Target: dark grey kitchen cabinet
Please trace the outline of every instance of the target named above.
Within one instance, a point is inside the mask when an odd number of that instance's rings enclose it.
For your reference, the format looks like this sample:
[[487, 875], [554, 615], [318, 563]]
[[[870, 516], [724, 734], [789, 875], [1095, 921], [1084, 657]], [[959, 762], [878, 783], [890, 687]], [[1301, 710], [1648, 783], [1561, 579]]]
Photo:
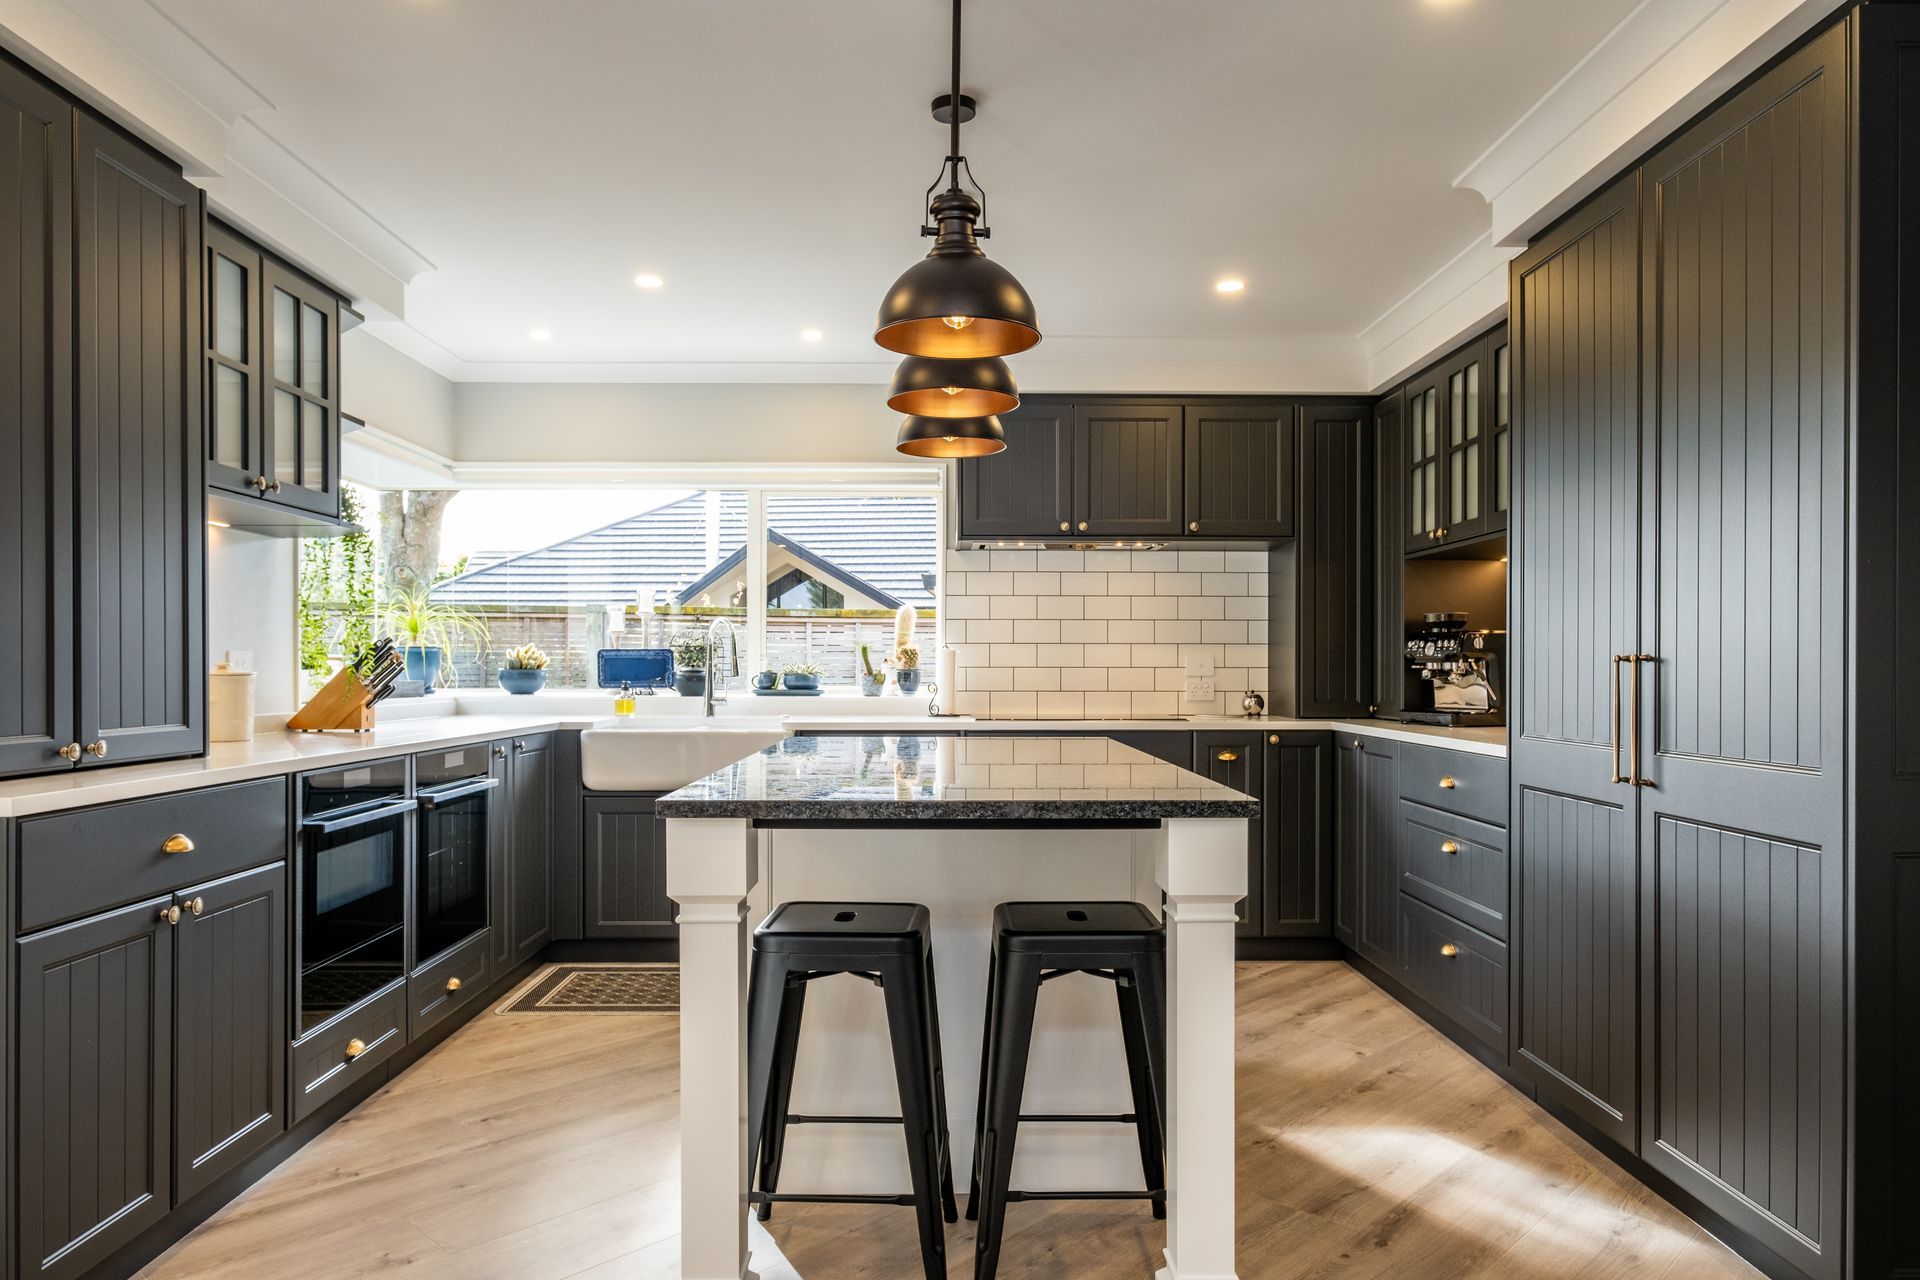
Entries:
[[1407, 519], [1399, 532], [1408, 553], [1432, 548], [1441, 536], [1444, 525], [1445, 457], [1442, 445], [1440, 400], [1443, 380], [1437, 367], [1415, 376], [1403, 387], [1402, 433], [1403, 439], [1401, 484], [1406, 498], [1402, 505]]
[[1366, 716], [1375, 705], [1375, 622], [1372, 406], [1367, 402], [1337, 403], [1309, 401], [1300, 410], [1300, 502], [1295, 540], [1276, 545], [1270, 553], [1270, 709], [1277, 714], [1305, 717]]
[[10, 229], [0, 250], [0, 274], [10, 283], [0, 307], [0, 445], [8, 461], [0, 499], [11, 514], [0, 526], [0, 631], [9, 637], [9, 666], [0, 694], [0, 776], [71, 767], [57, 752], [76, 740], [72, 640], [75, 604], [72, 553], [73, 451], [72, 386], [72, 212], [73, 112], [70, 104], [31, 75], [0, 59], [0, 222]]
[[1828, 1050], [1845, 1036], [1847, 630], [1851, 287], [1849, 30], [1843, 24], [1794, 54], [1647, 162], [1640, 206], [1642, 335], [1640, 661], [1628, 729], [1640, 745], [1641, 1028], [1643, 1036], [1641, 1154], [1648, 1163], [1813, 1276], [1839, 1276], [1845, 1203], [1846, 1056]]
[[1285, 538], [1295, 535], [1297, 405], [1289, 400], [1248, 404], [1220, 403], [1188, 403], [1184, 414], [1184, 529], [1189, 535], [1228, 537]]
[[[1264, 735], [1256, 732], [1230, 730], [1196, 732], [1193, 736], [1193, 771], [1251, 797], [1262, 798], [1265, 790]], [[1266, 891], [1266, 815], [1249, 823], [1248, 850], [1248, 896], [1237, 905], [1238, 934], [1243, 937], [1264, 936]]]
[[1032, 539], [1070, 533], [1073, 519], [1074, 447], [1075, 434], [1072, 403], [1030, 401], [1001, 418], [1007, 445], [1003, 453], [983, 458], [963, 459], [958, 465], [958, 534], [964, 540]]
[[1401, 536], [1409, 553], [1471, 540], [1506, 527], [1511, 492], [1510, 453], [1512, 436], [1511, 349], [1505, 324], [1460, 347], [1409, 380], [1400, 393], [1401, 410], [1399, 487], [1404, 517]]
[[1183, 409], [1179, 403], [1118, 402], [1075, 405], [1073, 533], [1106, 539], [1174, 538], [1183, 532]]
[[208, 219], [206, 230], [206, 479], [209, 487], [252, 496], [260, 494], [269, 482], [262, 408], [264, 379], [261, 311], [263, 256], [258, 247], [217, 220]]
[[197, 754], [205, 749], [204, 495], [201, 394], [202, 195], [176, 168], [82, 111], [75, 116], [74, 224], [75, 228], [76, 554], [77, 727], [82, 765]]
[[512, 742], [509, 738], [490, 744], [489, 777], [495, 784], [488, 810], [488, 848], [489, 922], [488, 935], [491, 969], [496, 974], [505, 974], [512, 966], [513, 938], [511, 917], [512, 907], [511, 841], [513, 836], [511, 768]]
[[1334, 833], [1332, 736], [1325, 732], [1285, 731], [1265, 734], [1261, 825], [1265, 852], [1262, 880], [1261, 932], [1264, 937], [1331, 937], [1334, 907], [1332, 849]]
[[1529, 428], [1518, 437], [1511, 579], [1515, 662], [1510, 687], [1515, 1017], [1513, 1064], [1542, 1094], [1630, 1149], [1637, 1146], [1639, 1099], [1637, 793], [1628, 780], [1630, 746], [1619, 713], [1632, 668], [1614, 658], [1641, 652], [1639, 616], [1638, 178], [1630, 174], [1536, 242], [1512, 267], [1517, 413]]
[[185, 1201], [272, 1141], [287, 1125], [287, 866], [280, 862], [182, 891], [174, 900], [183, 910], [175, 932], [174, 1188], [176, 1201]]
[[554, 919], [553, 880], [552, 872], [556, 798], [554, 734], [542, 734], [512, 739], [509, 743], [509, 808], [508, 873], [504, 884], [509, 903], [508, 925], [510, 942], [506, 961], [515, 966], [537, 955], [552, 938]]
[[19, 1043], [35, 1046], [17, 1062], [16, 1232], [19, 1275], [75, 1280], [167, 1214], [172, 1194], [173, 972], [177, 931], [166, 917], [176, 903], [170, 894], [22, 939], [16, 947]]
[[654, 795], [588, 795], [583, 808], [585, 935], [590, 938], [672, 939], [677, 936], [673, 904], [666, 894], [664, 820], [656, 815]]
[[1373, 527], [1374, 636], [1374, 695], [1372, 714], [1393, 717], [1404, 707], [1406, 678], [1404, 584], [1400, 552], [1405, 536], [1407, 487], [1403, 479], [1406, 440], [1402, 424], [1406, 397], [1398, 390], [1378, 400], [1373, 407], [1375, 472], [1370, 484], [1375, 504]]
[[1336, 733], [1333, 743], [1335, 779], [1335, 934], [1362, 957], [1391, 972], [1396, 962], [1399, 925], [1397, 905], [1399, 875], [1395, 818], [1397, 799], [1397, 762], [1394, 742], [1369, 736]]
[[1512, 387], [1512, 348], [1508, 324], [1502, 324], [1487, 337], [1487, 365], [1493, 383], [1488, 403], [1487, 452], [1486, 476], [1483, 482], [1486, 506], [1485, 527], [1490, 531], [1504, 531], [1508, 526], [1512, 500], [1512, 430], [1514, 421]]

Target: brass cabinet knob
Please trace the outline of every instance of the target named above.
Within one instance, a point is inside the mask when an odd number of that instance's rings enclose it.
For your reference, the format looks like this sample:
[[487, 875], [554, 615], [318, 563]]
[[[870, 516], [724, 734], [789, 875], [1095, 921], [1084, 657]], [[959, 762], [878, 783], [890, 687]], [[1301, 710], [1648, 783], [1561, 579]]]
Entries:
[[1450, 942], [1442, 945], [1440, 949], [1440, 954], [1446, 958], [1455, 958], [1458, 954], [1458, 947], [1454, 944]]
[[1277, 745], [1280, 741], [1279, 735], [1275, 734], [1269, 736], [1268, 741], [1270, 745]]
[[182, 833], [176, 833], [166, 838], [161, 845], [161, 851], [166, 854], [179, 854], [193, 852], [196, 847], [193, 841], [186, 835]]
[[183, 913], [177, 904], [161, 909], [159, 913], [160, 921], [169, 925], [177, 925]]
[[1451, 855], [1458, 853], [1459, 849], [1457, 842], [1451, 839], [1447, 839], [1441, 844], [1440, 848], [1441, 852]]
[[1217, 752], [1216, 759], [1222, 762], [1234, 762], [1238, 761], [1240, 757], [1237, 751], [1230, 749], [1224, 749]]
[[1438, 784], [1441, 789], [1452, 790], [1457, 788], [1457, 780], [1451, 775], [1445, 775], [1440, 779]]
[[188, 904], [188, 908], [192, 915], [198, 917], [204, 912], [204, 897], [196, 896]]
[[497, 759], [504, 759], [507, 754], [506, 748], [496, 745], [493, 749], [493, 756]]
[[1085, 533], [1088, 529], [1088, 522], [1082, 520], [1078, 525], [1078, 530]]
[[1060, 531], [1065, 532], [1070, 531], [1070, 522], [1066, 521], [1061, 521], [1059, 527]]
[[453, 992], [460, 990], [462, 986], [462, 982], [460, 978], [456, 976], [448, 979], [446, 985], [446, 991]]
[[1189, 532], [1193, 532], [1197, 533], [1199, 530], [1199, 521], [1190, 521], [1188, 527]]
[[366, 1051], [367, 1047], [363, 1040], [356, 1038], [349, 1040], [344, 1053], [348, 1060], [356, 1059]]
[[1363, 748], [1363, 739], [1355, 738], [1352, 743], [1352, 747], [1357, 750]]
[[109, 746], [105, 740], [101, 739], [87, 745], [84, 749], [86, 754], [97, 759], [105, 758], [108, 754]]
[[269, 483], [265, 475], [254, 477], [250, 484], [255, 487], [263, 494], [267, 491]]
[[282, 486], [282, 482], [276, 479], [267, 487], [267, 492], [278, 494], [281, 490]]
[[55, 750], [58, 756], [71, 762], [77, 762], [81, 756], [82, 750], [81, 745], [77, 742], [73, 742]]

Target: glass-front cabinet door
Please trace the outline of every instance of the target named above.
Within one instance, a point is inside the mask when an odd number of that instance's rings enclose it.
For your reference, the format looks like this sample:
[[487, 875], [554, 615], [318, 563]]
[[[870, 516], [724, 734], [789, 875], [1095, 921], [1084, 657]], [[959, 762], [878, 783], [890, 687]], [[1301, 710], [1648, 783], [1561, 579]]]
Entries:
[[1495, 529], [1507, 528], [1512, 492], [1511, 468], [1512, 380], [1511, 349], [1506, 326], [1501, 326], [1489, 340], [1492, 346], [1491, 361], [1494, 379], [1491, 431], [1489, 476], [1489, 527]]
[[210, 486], [234, 492], [259, 494], [267, 483], [260, 418], [261, 356], [261, 319], [259, 312], [262, 261], [259, 252], [215, 222], [207, 227], [207, 347], [206, 402], [207, 481]]
[[1487, 382], [1484, 344], [1476, 344], [1450, 361], [1444, 372], [1445, 456], [1445, 481], [1446, 503], [1441, 521], [1441, 541], [1459, 541], [1485, 532], [1489, 499], [1486, 491], [1488, 418], [1485, 391]]
[[330, 515], [338, 512], [338, 352], [338, 302], [330, 292], [273, 261], [266, 263], [263, 329], [267, 364], [265, 422], [268, 495], [282, 502]]
[[1408, 550], [1418, 550], [1430, 547], [1438, 540], [1443, 522], [1441, 471], [1443, 459], [1439, 429], [1439, 409], [1440, 387], [1435, 379], [1424, 379], [1408, 384], [1405, 403], [1407, 441], [1408, 491], [1405, 509], [1409, 515]]

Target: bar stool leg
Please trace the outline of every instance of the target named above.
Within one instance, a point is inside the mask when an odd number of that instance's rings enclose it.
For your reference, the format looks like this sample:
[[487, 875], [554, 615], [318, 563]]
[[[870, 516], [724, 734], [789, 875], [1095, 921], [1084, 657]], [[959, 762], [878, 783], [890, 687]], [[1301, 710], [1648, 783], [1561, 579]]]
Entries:
[[747, 1169], [750, 1176], [759, 1161], [768, 1130], [768, 1104], [785, 993], [787, 966], [784, 958], [756, 950], [751, 957], [748, 1005], [748, 1084], [749, 1102], [747, 1116], [749, 1145]]
[[986, 1004], [981, 1037], [981, 1059], [976, 1091], [977, 1101], [969, 1201], [965, 1216], [970, 1221], [978, 1221], [981, 1195], [981, 1158], [984, 1147], [988, 1100], [988, 1083], [991, 1077], [993, 1031], [997, 990], [998, 946], [990, 949]]
[[[1122, 974], [1114, 984], [1135, 1116], [1144, 1184], [1147, 1190], [1165, 1192], [1164, 1145], [1161, 1105], [1154, 1090], [1151, 1064], [1147, 1045], [1148, 1033], [1142, 1007], [1142, 992], [1136, 974]], [[1152, 1202], [1153, 1216], [1164, 1220], [1166, 1211], [1164, 1198]]]
[[976, 1243], [975, 1280], [993, 1280], [997, 1270], [1037, 998], [1043, 967], [1041, 955], [1014, 951], [1002, 956], [992, 1028], [993, 1053], [988, 1080], [983, 1088], [988, 1095], [980, 1161], [982, 1192]]
[[[764, 1137], [759, 1168], [761, 1190], [768, 1193], [777, 1191], [787, 1132], [799, 1034], [807, 995], [808, 982], [787, 980], [784, 985], [775, 1044]], [[757, 1217], [763, 1222], [770, 1220], [773, 1204], [763, 1203], [757, 1207]]]
[[1168, 1104], [1167, 1027], [1167, 978], [1166, 957], [1163, 952], [1151, 951], [1137, 956], [1134, 972], [1145, 1034], [1159, 1130], [1164, 1142], [1167, 1126]]
[[930, 1044], [934, 1086], [934, 1098], [940, 1146], [940, 1172], [943, 1216], [946, 1223], [957, 1223], [958, 1215], [955, 1194], [947, 1095], [939, 1021], [939, 1005], [934, 964], [930, 948], [926, 961], [927, 1003], [928, 1018], [926, 1023]]
[[940, 1205], [941, 1176], [939, 1170], [942, 1152], [938, 1137], [936, 1113], [932, 1096], [934, 1075], [925, 1027], [928, 1014], [925, 962], [917, 958], [889, 959], [881, 969], [919, 1232], [923, 1265], [927, 1280], [946, 1280], [945, 1238]]

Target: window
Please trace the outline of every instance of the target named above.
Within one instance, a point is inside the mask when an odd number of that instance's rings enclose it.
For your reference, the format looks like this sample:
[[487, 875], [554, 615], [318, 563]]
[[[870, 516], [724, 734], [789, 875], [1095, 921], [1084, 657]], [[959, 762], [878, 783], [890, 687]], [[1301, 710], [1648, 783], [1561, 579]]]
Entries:
[[[479, 624], [445, 628], [445, 683], [456, 688], [492, 688], [508, 652], [533, 643], [549, 654], [549, 688], [589, 688], [595, 685], [595, 655], [601, 648], [660, 648], [703, 638], [718, 619], [737, 629], [742, 675], [728, 683], [742, 689], [756, 670], [812, 663], [828, 685], [854, 685], [863, 644], [875, 668], [892, 656], [904, 608], [919, 648], [929, 652], [936, 641], [940, 514], [935, 492], [795, 491], [750, 488], [630, 489], [471, 489], [422, 503], [411, 494], [364, 492], [361, 516], [383, 553], [374, 577], [383, 603], [402, 592], [408, 574], [426, 577], [430, 602]], [[434, 565], [386, 563], [420, 555], [436, 531], [440, 550]], [[416, 519], [433, 521], [436, 528], [400, 527]]]

